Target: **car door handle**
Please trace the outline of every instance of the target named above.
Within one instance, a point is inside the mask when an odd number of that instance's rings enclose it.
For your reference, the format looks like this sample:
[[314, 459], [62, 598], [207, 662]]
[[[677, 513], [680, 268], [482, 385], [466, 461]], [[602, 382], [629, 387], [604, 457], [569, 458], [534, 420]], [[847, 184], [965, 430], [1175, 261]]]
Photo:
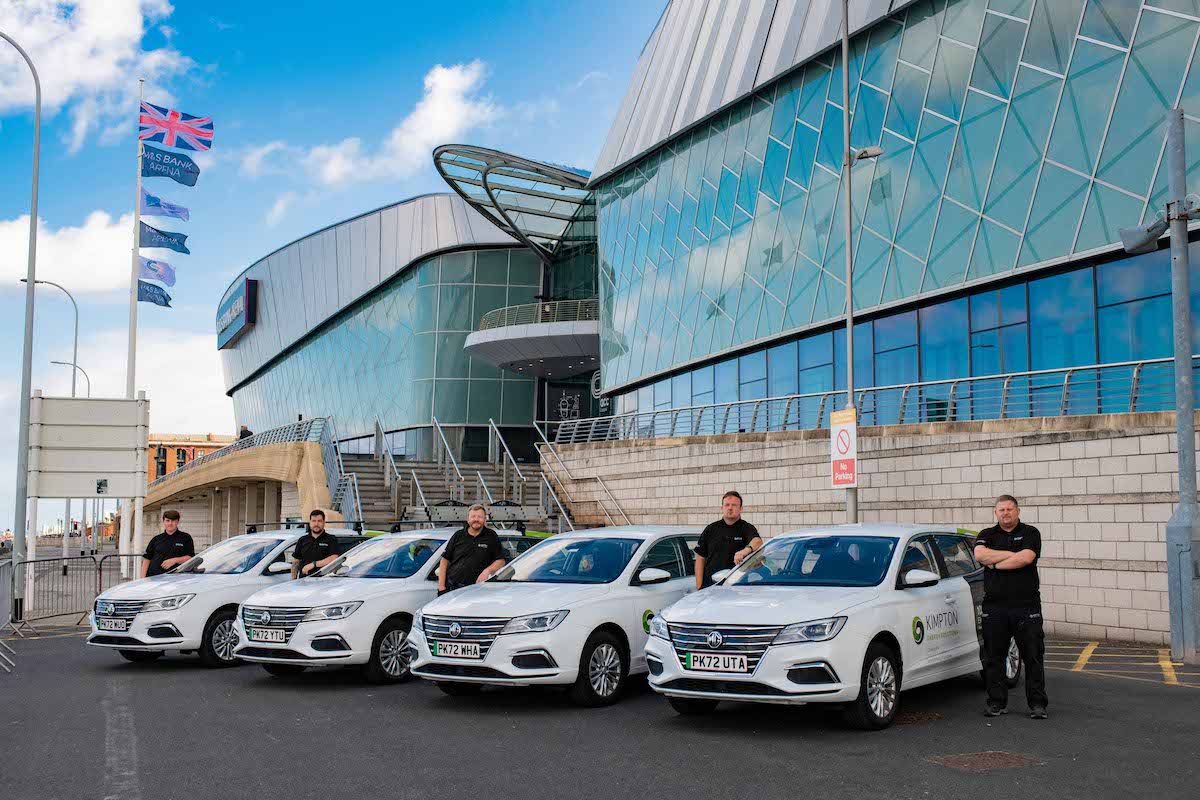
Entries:
[[947, 604], [957, 604], [957, 598], [952, 595], [947, 595], [943, 598]]

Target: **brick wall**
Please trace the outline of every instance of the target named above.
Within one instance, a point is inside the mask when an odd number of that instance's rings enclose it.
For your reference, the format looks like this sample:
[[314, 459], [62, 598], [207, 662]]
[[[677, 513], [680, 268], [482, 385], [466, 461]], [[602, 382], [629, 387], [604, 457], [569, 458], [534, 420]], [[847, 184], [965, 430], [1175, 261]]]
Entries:
[[[862, 428], [859, 432], [861, 520], [947, 524], [977, 530], [990, 524], [994, 496], [1007, 492], [1020, 498], [1023, 520], [1040, 528], [1044, 542], [1040, 569], [1044, 610], [1049, 632], [1061, 636], [1167, 644], [1169, 628], [1164, 528], [1173, 510], [1177, 483], [1173, 414], [1146, 413]], [[705, 524], [719, 517], [720, 494], [733, 487], [745, 496], [745, 516], [767, 535], [844, 520], [844, 491], [830, 489], [828, 431], [783, 431], [555, 446], [565, 468], [544, 454], [543, 465], [563, 483], [577, 527], [606, 524], [606, 513], [620, 522], [620, 514], [594, 477], [599, 476], [632, 523]]]

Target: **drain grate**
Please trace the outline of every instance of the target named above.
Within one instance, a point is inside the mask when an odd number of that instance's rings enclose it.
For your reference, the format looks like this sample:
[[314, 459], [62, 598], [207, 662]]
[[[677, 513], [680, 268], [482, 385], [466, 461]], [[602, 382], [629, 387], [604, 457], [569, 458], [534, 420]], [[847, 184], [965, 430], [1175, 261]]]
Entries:
[[939, 712], [929, 711], [913, 711], [911, 712], [901, 712], [897, 714], [894, 720], [894, 724], [899, 725], [916, 725], [943, 720], [943, 714]]
[[926, 760], [936, 764], [953, 769], [968, 772], [980, 772], [998, 769], [1013, 768], [1020, 768], [1040, 765], [1045, 762], [1032, 756], [1002, 751], [986, 751], [976, 753], [954, 754], [930, 757]]

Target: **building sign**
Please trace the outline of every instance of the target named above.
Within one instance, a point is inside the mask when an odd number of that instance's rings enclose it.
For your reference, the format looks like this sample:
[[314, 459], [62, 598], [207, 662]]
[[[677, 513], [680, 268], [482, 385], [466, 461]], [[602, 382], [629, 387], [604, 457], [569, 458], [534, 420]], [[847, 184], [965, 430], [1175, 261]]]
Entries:
[[856, 409], [851, 408], [831, 412], [831, 447], [830, 451], [832, 484], [833, 488], [852, 488], [858, 485], [856, 442]]
[[252, 328], [256, 320], [257, 280], [245, 279], [222, 303], [219, 308], [216, 323], [216, 331], [218, 339], [218, 349], [223, 349], [236, 343], [240, 337]]
[[556, 422], [575, 420], [588, 416], [585, 398], [588, 391], [583, 387], [578, 385], [568, 385], [550, 384], [547, 388], [547, 419]]

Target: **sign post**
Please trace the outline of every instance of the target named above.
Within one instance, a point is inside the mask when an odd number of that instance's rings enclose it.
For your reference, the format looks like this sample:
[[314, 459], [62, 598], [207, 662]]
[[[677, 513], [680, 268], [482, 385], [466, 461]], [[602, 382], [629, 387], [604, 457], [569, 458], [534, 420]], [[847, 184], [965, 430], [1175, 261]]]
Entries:
[[852, 407], [832, 412], [830, 417], [831, 447], [830, 451], [832, 488], [853, 488], [858, 486], [857, 455], [856, 409]]

